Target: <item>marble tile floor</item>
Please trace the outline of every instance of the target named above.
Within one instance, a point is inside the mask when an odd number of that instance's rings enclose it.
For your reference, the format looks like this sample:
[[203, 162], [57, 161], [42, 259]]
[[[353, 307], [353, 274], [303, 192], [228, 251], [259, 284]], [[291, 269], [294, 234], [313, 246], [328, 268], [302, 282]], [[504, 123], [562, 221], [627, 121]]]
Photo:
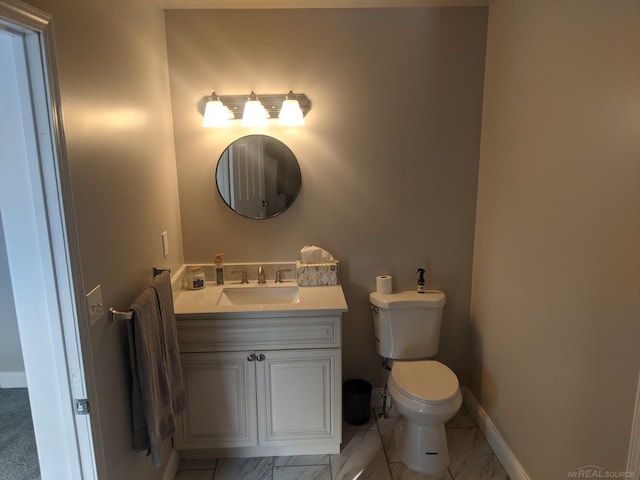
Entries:
[[449, 468], [441, 476], [435, 477], [412, 471], [402, 463], [396, 450], [393, 429], [398, 419], [397, 413], [391, 407], [388, 419], [377, 419], [377, 411], [373, 412], [368, 423], [361, 426], [343, 425], [343, 442], [340, 454], [283, 457], [237, 458], [206, 460], [182, 460], [174, 480], [407, 480], [508, 480], [508, 476], [464, 406], [446, 426], [451, 462]]

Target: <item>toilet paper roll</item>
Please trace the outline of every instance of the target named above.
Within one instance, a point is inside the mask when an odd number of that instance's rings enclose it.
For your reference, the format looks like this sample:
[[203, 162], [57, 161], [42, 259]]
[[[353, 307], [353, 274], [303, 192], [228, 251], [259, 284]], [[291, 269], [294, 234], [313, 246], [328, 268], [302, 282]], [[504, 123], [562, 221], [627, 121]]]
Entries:
[[377, 293], [382, 294], [392, 294], [392, 277], [389, 275], [382, 275], [376, 277], [376, 289]]

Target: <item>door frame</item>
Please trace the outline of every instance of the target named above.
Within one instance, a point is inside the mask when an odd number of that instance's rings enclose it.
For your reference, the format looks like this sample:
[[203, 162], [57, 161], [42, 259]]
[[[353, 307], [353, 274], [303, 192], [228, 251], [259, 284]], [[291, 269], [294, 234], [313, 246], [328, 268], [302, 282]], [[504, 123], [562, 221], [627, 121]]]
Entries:
[[[9, 139], [6, 156], [0, 163], [0, 219], [3, 225], [9, 268], [26, 374], [42, 479], [53, 480], [62, 478], [92, 480], [106, 477], [100, 430], [97, 398], [90, 352], [88, 313], [84, 300], [80, 260], [58, 89], [53, 22], [50, 15], [23, 2], [14, 0], [0, 0], [0, 33], [4, 38], [3, 47], [13, 53], [16, 95], [3, 104], [9, 109], [15, 131]], [[77, 415], [75, 404], [80, 399], [90, 399], [91, 415]]]
[[634, 412], [632, 424], [629, 450], [626, 470], [628, 474], [634, 474], [634, 480], [640, 480], [640, 374], [639, 372], [638, 380]]

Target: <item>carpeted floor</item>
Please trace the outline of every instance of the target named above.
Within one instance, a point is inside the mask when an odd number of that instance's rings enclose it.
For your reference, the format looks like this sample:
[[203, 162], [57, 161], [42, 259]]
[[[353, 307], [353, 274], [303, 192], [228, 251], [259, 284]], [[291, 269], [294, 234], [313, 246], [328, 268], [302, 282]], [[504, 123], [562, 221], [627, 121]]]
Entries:
[[40, 475], [36, 446], [27, 389], [21, 388], [19, 389], [0, 389], [0, 480], [40, 480]]

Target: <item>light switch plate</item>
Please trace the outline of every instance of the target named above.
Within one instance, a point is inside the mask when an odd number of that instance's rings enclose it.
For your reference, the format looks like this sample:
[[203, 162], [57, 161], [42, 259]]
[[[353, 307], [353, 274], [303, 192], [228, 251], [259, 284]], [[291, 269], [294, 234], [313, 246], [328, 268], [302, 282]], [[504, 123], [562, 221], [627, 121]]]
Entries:
[[104, 304], [102, 299], [101, 286], [97, 285], [96, 287], [87, 294], [86, 293], [86, 298], [89, 315], [90, 325], [93, 325], [103, 318], [105, 314]]
[[162, 232], [162, 240], [163, 250], [163, 254], [165, 258], [169, 255], [169, 249], [168, 236], [167, 231], [163, 231], [165, 232]]

